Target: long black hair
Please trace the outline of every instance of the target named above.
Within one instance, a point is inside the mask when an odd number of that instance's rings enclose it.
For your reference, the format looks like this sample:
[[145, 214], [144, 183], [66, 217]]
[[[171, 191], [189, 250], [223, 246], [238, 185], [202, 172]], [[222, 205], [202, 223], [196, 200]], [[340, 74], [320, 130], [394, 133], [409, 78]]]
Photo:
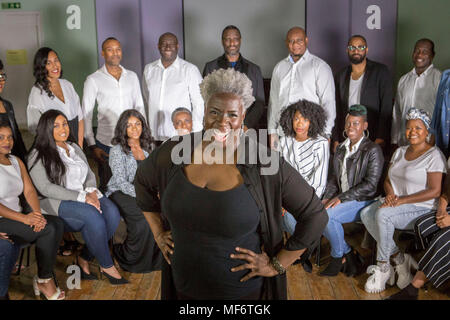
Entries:
[[[67, 120], [67, 117], [59, 110], [50, 109], [42, 114], [39, 120], [36, 131], [36, 136], [29, 156], [34, 152], [38, 153], [30, 169], [41, 159], [49, 181], [55, 184], [64, 186], [66, 167], [59, 154], [54, 137], [54, 124], [57, 117], [61, 115]], [[76, 144], [75, 139], [71, 131], [67, 140], [67, 141]]]
[[[0, 128], [9, 128], [11, 131], [12, 133], [12, 129], [9, 121], [7, 118], [0, 117]], [[9, 155], [6, 155], [7, 158], [9, 158]], [[0, 61], [1, 63], [1, 59]]]
[[[41, 47], [36, 53], [34, 58], [33, 73], [36, 80], [34, 85], [40, 89], [42, 94], [43, 89], [48, 95], [51, 99], [54, 96], [49, 87], [48, 72], [46, 66], [48, 59], [48, 54], [53, 51], [57, 56], [59, 60], [59, 56], [56, 51], [50, 48], [46, 47]], [[60, 79], [62, 78], [63, 72], [61, 67]]]
[[327, 117], [322, 107], [312, 102], [305, 100], [299, 100], [299, 101], [289, 106], [281, 113], [280, 120], [280, 124], [286, 136], [294, 137], [297, 135], [293, 129], [293, 120], [297, 110], [302, 116], [310, 121], [308, 132], [308, 138], [316, 139], [318, 135], [323, 135], [323, 131]]
[[123, 112], [120, 116], [116, 126], [114, 136], [111, 141], [111, 144], [114, 145], [120, 144], [121, 148], [124, 153], [129, 154], [131, 150], [128, 144], [128, 140], [127, 129], [128, 119], [132, 116], [138, 118], [142, 125], [142, 132], [140, 138], [139, 137], [141, 148], [149, 153], [151, 152], [151, 145], [153, 142], [150, 129], [145, 119], [142, 114], [138, 111], [134, 109], [128, 109]]

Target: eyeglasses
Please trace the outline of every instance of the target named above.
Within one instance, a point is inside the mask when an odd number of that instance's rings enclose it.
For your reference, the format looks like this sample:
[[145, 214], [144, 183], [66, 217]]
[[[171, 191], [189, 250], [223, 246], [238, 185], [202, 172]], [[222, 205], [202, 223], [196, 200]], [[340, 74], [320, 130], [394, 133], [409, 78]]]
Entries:
[[353, 46], [351, 45], [347, 47], [349, 51], [353, 51], [357, 50], [362, 51], [366, 49], [368, 47], [364, 45], [358, 46]]
[[0, 81], [6, 81], [7, 77], [7, 74], [5, 73], [0, 73]]

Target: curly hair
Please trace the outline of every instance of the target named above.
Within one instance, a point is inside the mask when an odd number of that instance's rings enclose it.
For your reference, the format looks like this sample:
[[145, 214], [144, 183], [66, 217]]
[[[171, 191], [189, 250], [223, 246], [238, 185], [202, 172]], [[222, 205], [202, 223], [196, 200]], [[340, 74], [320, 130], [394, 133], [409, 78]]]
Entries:
[[[48, 72], [46, 68], [48, 57], [48, 53], [53, 52], [59, 57], [56, 51], [50, 48], [46, 47], [41, 47], [36, 53], [34, 58], [33, 69], [33, 74], [36, 80], [34, 85], [42, 91], [40, 92], [45, 91], [51, 99], [54, 96], [49, 87]], [[62, 66], [61, 69], [60, 78], [62, 78], [63, 73]]]
[[251, 106], [255, 99], [253, 95], [252, 82], [245, 74], [235, 70], [232, 67], [227, 69], [217, 69], [205, 77], [200, 85], [201, 94], [206, 105], [213, 94], [219, 93], [231, 93], [240, 97], [244, 110]]
[[280, 124], [286, 136], [295, 137], [296, 133], [293, 128], [293, 120], [296, 112], [298, 111], [302, 116], [310, 121], [308, 132], [308, 137], [315, 139], [319, 135], [323, 135], [323, 131], [327, 117], [322, 107], [315, 103], [305, 100], [299, 100], [299, 101], [285, 108], [281, 114], [280, 119]]
[[153, 139], [151, 136], [151, 132], [149, 127], [145, 119], [142, 114], [138, 111], [134, 109], [128, 109], [123, 112], [120, 116], [116, 126], [114, 136], [111, 141], [111, 145], [120, 145], [123, 152], [129, 154], [131, 150], [128, 144], [127, 126], [129, 118], [132, 116], [138, 118], [141, 123], [142, 127], [142, 131], [141, 135], [139, 139], [141, 148], [149, 153], [151, 152], [151, 144], [153, 143]]

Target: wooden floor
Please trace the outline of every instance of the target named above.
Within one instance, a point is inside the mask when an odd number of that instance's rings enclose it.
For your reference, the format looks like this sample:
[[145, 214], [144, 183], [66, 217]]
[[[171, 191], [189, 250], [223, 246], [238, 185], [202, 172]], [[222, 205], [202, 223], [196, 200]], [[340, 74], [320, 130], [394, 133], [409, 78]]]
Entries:
[[[329, 259], [329, 246], [327, 240], [322, 240], [322, 256], [320, 269], [315, 264], [311, 274], [304, 271], [301, 265], [290, 266], [287, 273], [288, 283], [288, 299], [293, 300], [379, 300], [391, 295], [399, 290], [396, 286], [390, 288], [379, 294], [369, 294], [364, 291], [364, 285], [368, 275], [362, 274], [351, 279], [341, 273], [336, 277], [320, 277], [317, 271], [325, 267]], [[70, 275], [65, 273], [66, 267], [74, 263], [74, 256], [64, 257], [58, 256], [55, 271], [60, 285], [66, 292], [67, 300], [160, 300], [160, 292], [161, 273], [159, 271], [146, 274], [133, 274], [122, 271], [123, 276], [131, 282], [127, 285], [113, 286], [105, 279], [96, 281], [81, 281], [81, 289], [68, 290], [66, 286], [66, 280]], [[22, 271], [20, 276], [12, 276], [9, 291], [12, 300], [25, 300], [34, 299], [32, 285], [32, 279], [36, 272], [36, 265], [34, 261], [34, 255], [32, 252], [30, 266]], [[421, 288], [419, 295], [419, 300], [450, 300], [449, 291], [438, 290], [428, 285], [426, 290]], [[360, 230], [346, 237], [350, 244], [354, 246], [366, 257], [369, 253], [358, 247], [362, 237]], [[90, 269], [98, 275], [98, 267], [93, 264]]]

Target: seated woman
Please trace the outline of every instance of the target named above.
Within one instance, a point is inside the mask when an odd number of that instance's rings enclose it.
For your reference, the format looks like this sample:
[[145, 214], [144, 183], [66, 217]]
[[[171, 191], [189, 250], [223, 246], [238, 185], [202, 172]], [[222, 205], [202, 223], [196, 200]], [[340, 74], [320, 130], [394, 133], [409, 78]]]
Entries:
[[[326, 115], [323, 109], [318, 105], [312, 102], [305, 100], [301, 100], [296, 103], [289, 106], [283, 111], [280, 117], [280, 124], [284, 132], [285, 136], [280, 138], [280, 151], [285, 160], [295, 169], [296, 169], [309, 185], [314, 188], [317, 196], [321, 198], [325, 189], [327, 180], [329, 156], [329, 147], [328, 140], [322, 136], [322, 131], [325, 125]], [[296, 221], [292, 214], [285, 212], [283, 216], [283, 224], [284, 230], [291, 234], [294, 232]]]
[[149, 156], [152, 141], [150, 130], [145, 119], [139, 111], [131, 109], [123, 112], [120, 117], [116, 126], [109, 158], [109, 165], [112, 171], [112, 176], [108, 183], [106, 195], [116, 204], [127, 226], [127, 236], [123, 244], [114, 245], [114, 255], [123, 270], [135, 273], [145, 273], [160, 269], [162, 256], [147, 222], [141, 210], [136, 203], [136, 195], [133, 183], [138, 164]]
[[[56, 217], [42, 215], [37, 193], [33, 185], [23, 162], [18, 158], [10, 154], [14, 144], [12, 132], [8, 121], [0, 120], [0, 232], [3, 233], [2, 238], [7, 237], [18, 246], [29, 243], [34, 243], [36, 247], [36, 256], [38, 275], [33, 278], [33, 286], [35, 294], [38, 298], [41, 292], [49, 300], [61, 300], [65, 298], [65, 293], [55, 286], [53, 269], [56, 259], [58, 244], [62, 237], [64, 227], [62, 221]], [[11, 271], [17, 256], [13, 251], [12, 256], [0, 257], [0, 265], [3, 270], [0, 274], [0, 296], [6, 297], [10, 274], [4, 274]], [[31, 213], [23, 214], [18, 196], [22, 193], [32, 209]]]
[[[428, 280], [437, 288], [450, 279], [450, 215], [447, 211], [450, 195], [450, 176], [446, 175], [444, 190], [441, 196], [440, 195], [437, 211], [426, 214], [418, 219], [415, 225], [415, 231], [421, 241], [423, 247], [428, 246], [426, 252], [422, 257], [418, 264], [418, 270], [410, 283], [403, 289], [387, 299], [392, 300], [414, 300], [418, 299], [419, 290]], [[450, 168], [450, 157], [447, 164]]]
[[[446, 173], [445, 157], [438, 148], [429, 144], [430, 117], [424, 110], [411, 108], [406, 115], [406, 126], [405, 135], [410, 145], [397, 148], [391, 159], [387, 177], [384, 182], [386, 197], [373, 203], [361, 212], [361, 218], [367, 230], [377, 242], [377, 265], [368, 266], [367, 273], [371, 274], [365, 285], [365, 290], [370, 293], [374, 293], [383, 291], [387, 282], [394, 284], [396, 272], [398, 276], [397, 285], [400, 289], [405, 288], [411, 281], [410, 267], [416, 263], [409, 254], [403, 254], [397, 246], [393, 238], [395, 229], [412, 230], [416, 220], [436, 207], [438, 198], [441, 192], [442, 175]], [[390, 262], [390, 258], [395, 266], [395, 274]]]
[[[287, 299], [287, 292], [285, 271], [297, 258], [317, 243], [327, 221], [326, 213], [313, 188], [277, 153], [273, 153], [244, 132], [245, 111], [253, 102], [251, 82], [245, 74], [230, 68], [217, 70], [206, 76], [200, 86], [202, 95], [206, 104], [204, 123], [205, 132], [196, 132], [184, 136], [178, 141], [168, 140], [150, 154], [137, 169], [135, 182], [136, 198], [146, 217], [165, 259], [162, 265], [161, 299]], [[300, 222], [284, 246], [283, 241], [281, 209], [282, 205]], [[261, 155], [269, 156], [269, 161], [262, 162]]]
[[[14, 108], [10, 102], [1, 98], [0, 96], [0, 119], [4, 119], [8, 121], [13, 134], [14, 144], [11, 154], [16, 156], [24, 162], [27, 151], [18, 126], [15, 117]], [[5, 87], [7, 78], [7, 74], [5, 73], [3, 64], [0, 59], [0, 95], [1, 95]]]
[[10, 277], [19, 253], [20, 246], [16, 244], [11, 241], [6, 233], [0, 232], [0, 300], [10, 300], [8, 293], [8, 289], [9, 285]]
[[63, 113], [57, 110], [48, 110], [42, 114], [37, 126], [37, 133], [33, 148], [30, 152], [28, 162], [31, 177], [41, 195], [45, 197], [41, 201], [41, 205], [49, 214], [59, 216], [64, 222], [65, 227], [71, 232], [80, 231], [86, 243], [78, 259], [82, 279], [89, 280], [97, 279], [97, 277], [89, 271], [89, 261], [96, 257], [101, 268], [101, 273], [107, 277], [111, 284], [121, 284], [129, 282], [121, 277], [114, 265], [109, 251], [108, 240], [112, 238], [120, 220], [119, 211], [115, 205], [98, 191], [94, 174], [89, 167], [86, 157], [71, 135], [67, 119]]
[[46, 111], [52, 109], [58, 110], [64, 113], [68, 118], [69, 126], [73, 134], [74, 140], [83, 149], [84, 126], [83, 113], [81, 108], [80, 99], [73, 86], [68, 80], [62, 79], [63, 72], [61, 62], [58, 55], [55, 50], [47, 47], [42, 47], [36, 53], [34, 58], [33, 73], [36, 80], [34, 85], [31, 90], [28, 101], [27, 112], [28, 129], [33, 134], [35, 134], [37, 124], [41, 115]]
[[329, 240], [331, 248], [331, 261], [328, 265], [319, 275], [324, 276], [336, 276], [341, 270], [348, 276], [354, 276], [358, 270], [358, 253], [349, 246], [344, 238], [344, 230], [342, 224], [351, 222], [360, 221], [360, 213], [362, 209], [371, 203], [377, 194], [377, 188], [383, 169], [384, 158], [380, 146], [372, 141], [364, 134], [368, 127], [367, 116], [367, 109], [361, 105], [351, 105], [345, 120], [345, 128], [343, 134], [347, 137], [345, 141], [339, 144], [333, 157], [332, 170], [322, 201], [327, 209], [329, 220], [323, 235]]
[[174, 127], [177, 132], [177, 134], [181, 136], [184, 135], [191, 133], [193, 124], [192, 119], [192, 114], [190, 110], [186, 108], [182, 107], [175, 109], [172, 113], [171, 117], [172, 121]]

